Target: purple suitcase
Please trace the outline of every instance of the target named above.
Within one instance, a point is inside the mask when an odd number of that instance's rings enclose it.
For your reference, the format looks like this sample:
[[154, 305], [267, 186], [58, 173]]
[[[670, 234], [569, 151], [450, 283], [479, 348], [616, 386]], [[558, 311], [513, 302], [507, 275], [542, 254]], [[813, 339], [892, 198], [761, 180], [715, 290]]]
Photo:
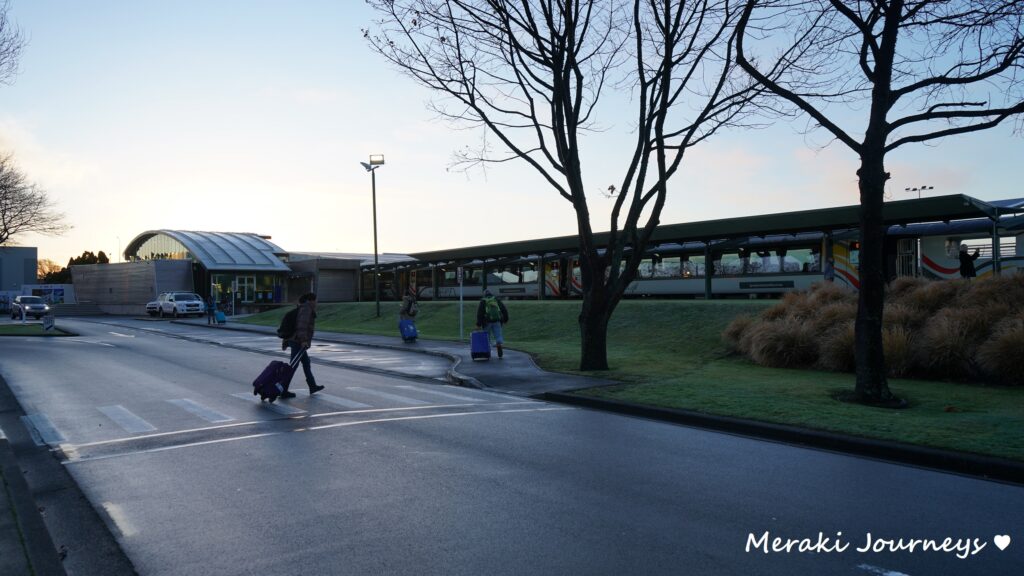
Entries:
[[293, 373], [305, 352], [305, 350], [294, 359], [293, 363], [287, 363], [275, 360], [271, 362], [253, 382], [253, 394], [260, 396], [261, 401], [268, 400], [272, 403], [277, 399], [284, 390], [284, 382], [289, 381]]
[[473, 331], [471, 334], [470, 344], [471, 342], [471, 356], [473, 360], [489, 360], [491, 355], [490, 349], [489, 334], [485, 331]]

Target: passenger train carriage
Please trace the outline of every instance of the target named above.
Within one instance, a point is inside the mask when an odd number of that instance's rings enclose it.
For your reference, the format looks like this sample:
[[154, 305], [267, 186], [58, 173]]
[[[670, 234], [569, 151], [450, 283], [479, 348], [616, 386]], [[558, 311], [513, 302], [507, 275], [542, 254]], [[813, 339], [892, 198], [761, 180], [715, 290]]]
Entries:
[[[769, 297], [796, 290], [804, 290], [824, 279], [823, 268], [828, 257], [834, 260], [834, 282], [858, 289], [859, 240], [856, 224], [856, 206], [659, 227], [639, 267], [637, 279], [627, 287], [625, 297]], [[986, 202], [966, 196], [957, 195], [887, 203], [885, 253], [887, 277], [919, 276], [935, 279], [959, 278], [958, 254], [961, 243], [981, 253], [975, 264], [979, 276], [1024, 272], [1024, 199]], [[413, 254], [405, 261], [392, 263], [380, 270], [382, 298], [397, 300], [404, 291], [414, 292], [422, 299], [458, 299], [461, 291], [463, 299], [478, 299], [485, 288], [507, 299], [554, 299], [579, 297], [582, 289], [574, 236], [558, 238]], [[362, 266], [361, 299], [373, 300], [373, 265]]]

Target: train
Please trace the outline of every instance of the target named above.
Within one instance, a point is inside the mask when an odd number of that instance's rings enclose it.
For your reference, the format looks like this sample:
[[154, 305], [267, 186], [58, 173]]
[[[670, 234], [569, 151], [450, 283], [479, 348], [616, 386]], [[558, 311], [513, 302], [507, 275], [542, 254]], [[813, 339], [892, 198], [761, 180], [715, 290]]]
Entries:
[[[799, 231], [728, 238], [710, 241], [659, 242], [647, 248], [636, 277], [624, 293], [626, 298], [768, 298], [805, 289], [825, 279], [826, 260], [833, 260], [834, 282], [856, 290], [859, 286], [858, 270], [860, 243], [856, 227], [823, 231]], [[397, 301], [406, 291], [426, 300], [477, 299], [487, 289], [504, 299], [570, 299], [582, 296], [579, 256], [571, 251], [487, 257], [488, 247], [480, 247], [481, 257], [472, 257], [473, 249], [459, 249], [459, 258], [448, 258], [444, 251], [392, 263], [380, 270], [381, 299]], [[959, 277], [959, 245], [980, 251], [976, 266], [979, 278], [994, 274], [1024, 273], [1024, 217], [1013, 210], [1024, 209], [1024, 200], [1000, 202], [1009, 215], [930, 222], [899, 223], [888, 227], [885, 242], [886, 272], [890, 279], [909, 276], [940, 279]], [[373, 266], [362, 266], [361, 300], [374, 300]], [[711, 266], [711, 280], [706, 279], [709, 262]]]

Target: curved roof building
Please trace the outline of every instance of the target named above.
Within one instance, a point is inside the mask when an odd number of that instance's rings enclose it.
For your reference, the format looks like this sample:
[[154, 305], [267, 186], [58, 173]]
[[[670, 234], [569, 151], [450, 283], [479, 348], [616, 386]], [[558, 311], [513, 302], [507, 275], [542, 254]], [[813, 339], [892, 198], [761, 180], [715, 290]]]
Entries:
[[236, 233], [165, 230], [147, 231], [139, 235], [129, 243], [124, 253], [126, 261], [163, 260], [192, 260], [211, 272], [223, 271], [244, 272], [288, 272], [289, 268], [283, 260], [287, 253], [264, 237], [253, 233]]

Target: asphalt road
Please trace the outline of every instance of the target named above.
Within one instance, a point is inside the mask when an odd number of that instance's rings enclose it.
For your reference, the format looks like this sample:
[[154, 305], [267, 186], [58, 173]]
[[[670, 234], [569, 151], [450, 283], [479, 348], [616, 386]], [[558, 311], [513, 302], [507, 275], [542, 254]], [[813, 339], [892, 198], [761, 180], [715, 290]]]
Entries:
[[[864, 459], [434, 383], [427, 377], [404, 379], [315, 364], [325, 394], [267, 405], [251, 396], [250, 382], [271, 358], [270, 353], [187, 339], [189, 327], [174, 327], [175, 338], [152, 331], [63, 320], [82, 334], [77, 338], [6, 338], [0, 341], [0, 371], [26, 412], [25, 423], [66, 469], [141, 575], [232, 574], [873, 574], [1016, 574], [1024, 563], [1024, 488]], [[45, 518], [57, 545], [69, 550], [66, 565], [73, 574], [114, 574], [90, 556], [88, 529], [68, 530], [56, 505]], [[858, 552], [869, 532], [873, 538], [945, 540], [976, 539], [982, 550], [961, 560], [954, 551]], [[840, 530], [841, 552], [764, 552], [755, 541], [767, 532], [769, 550], [773, 539], [835, 538]], [[34, 490], [46, 491], [46, 480], [27, 475]], [[996, 548], [997, 534], [1013, 538], [1006, 550]], [[304, 389], [299, 375], [293, 390]]]

